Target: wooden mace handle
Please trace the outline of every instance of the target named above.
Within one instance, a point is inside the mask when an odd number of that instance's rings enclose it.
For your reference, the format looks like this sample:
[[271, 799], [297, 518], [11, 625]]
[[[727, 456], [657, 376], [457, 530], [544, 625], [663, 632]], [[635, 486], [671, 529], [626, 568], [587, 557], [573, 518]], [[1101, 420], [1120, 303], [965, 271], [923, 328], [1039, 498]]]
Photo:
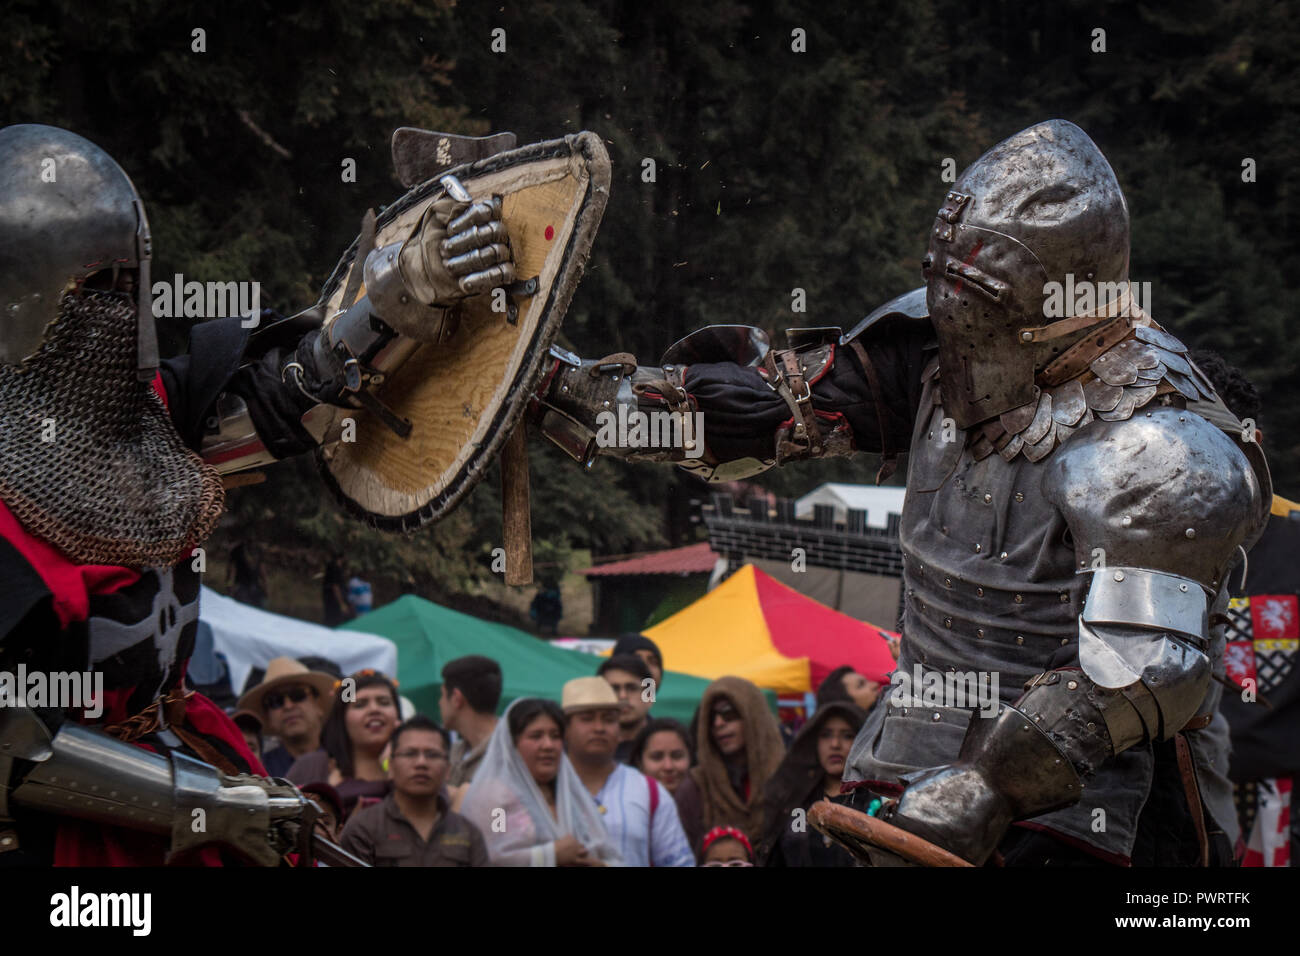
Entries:
[[502, 448], [500, 458], [505, 556], [505, 583], [510, 586], [527, 586], [533, 583], [534, 576], [532, 560], [529, 468], [527, 448], [526, 422], [521, 421]]

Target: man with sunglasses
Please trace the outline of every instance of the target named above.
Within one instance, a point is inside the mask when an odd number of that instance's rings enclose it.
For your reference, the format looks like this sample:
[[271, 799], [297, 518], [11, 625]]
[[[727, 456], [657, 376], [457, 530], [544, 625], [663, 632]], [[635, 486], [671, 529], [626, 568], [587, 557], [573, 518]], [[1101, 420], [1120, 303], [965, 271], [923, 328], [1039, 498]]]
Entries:
[[262, 716], [265, 734], [278, 738], [279, 744], [263, 754], [263, 763], [270, 777], [283, 777], [297, 758], [321, 748], [320, 736], [335, 679], [327, 673], [312, 670], [293, 658], [279, 657], [269, 662], [264, 680], [240, 698], [238, 708], [254, 711]]

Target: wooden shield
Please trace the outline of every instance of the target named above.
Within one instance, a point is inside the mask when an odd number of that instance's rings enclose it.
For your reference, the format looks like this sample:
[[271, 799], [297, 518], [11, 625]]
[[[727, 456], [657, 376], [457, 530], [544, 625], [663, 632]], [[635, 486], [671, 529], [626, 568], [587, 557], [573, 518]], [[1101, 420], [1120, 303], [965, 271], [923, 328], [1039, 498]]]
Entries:
[[[519, 280], [537, 279], [535, 294], [509, 297], [518, 306], [515, 321], [494, 308], [489, 293], [462, 301], [458, 328], [451, 341], [423, 345], [375, 391], [378, 400], [414, 425], [408, 437], [400, 437], [368, 410], [336, 409], [333, 435], [351, 418], [356, 426], [317, 454], [325, 480], [349, 511], [381, 530], [412, 530], [445, 516], [480, 479], [519, 421], [545, 367], [547, 355], [578, 282], [607, 202], [610, 174], [608, 154], [598, 136], [587, 132], [534, 144], [451, 169], [418, 186], [382, 212], [376, 222], [375, 249], [409, 237], [429, 204], [444, 194], [437, 178], [455, 174], [475, 198], [500, 194]], [[328, 324], [339, 310], [358, 245], [355, 241], [325, 285], [321, 300]]]

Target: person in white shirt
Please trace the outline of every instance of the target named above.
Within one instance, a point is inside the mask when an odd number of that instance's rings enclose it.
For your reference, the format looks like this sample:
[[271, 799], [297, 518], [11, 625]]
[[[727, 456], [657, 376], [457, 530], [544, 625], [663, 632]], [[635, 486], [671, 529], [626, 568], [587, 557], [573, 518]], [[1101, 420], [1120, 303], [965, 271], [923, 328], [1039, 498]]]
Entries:
[[619, 736], [620, 700], [607, 681], [601, 677], [571, 679], [563, 688], [562, 699], [566, 722], [565, 749], [579, 778], [590, 794], [613, 843], [627, 866], [695, 866], [695, 860], [671, 795], [658, 783], [637, 770], [616, 761], [614, 755]]

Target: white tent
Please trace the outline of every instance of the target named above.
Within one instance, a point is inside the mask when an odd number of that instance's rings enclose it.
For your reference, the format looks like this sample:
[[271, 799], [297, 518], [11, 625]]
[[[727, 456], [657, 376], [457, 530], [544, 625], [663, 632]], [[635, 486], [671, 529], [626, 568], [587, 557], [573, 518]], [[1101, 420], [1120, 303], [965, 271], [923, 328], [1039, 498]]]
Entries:
[[815, 504], [834, 506], [836, 521], [845, 522], [847, 508], [867, 511], [867, 524], [874, 527], [887, 528], [889, 514], [901, 514], [906, 489], [902, 487], [864, 485], [841, 483], [824, 483], [796, 501], [796, 517], [812, 516]]
[[200, 624], [206, 623], [211, 629], [215, 652], [225, 657], [232, 689], [239, 695], [253, 668], [265, 668], [274, 657], [320, 656], [334, 661], [345, 675], [370, 667], [393, 677], [397, 672], [397, 647], [385, 637], [348, 630], [337, 631], [327, 627], [272, 613], [246, 605], [203, 586], [200, 601]]

